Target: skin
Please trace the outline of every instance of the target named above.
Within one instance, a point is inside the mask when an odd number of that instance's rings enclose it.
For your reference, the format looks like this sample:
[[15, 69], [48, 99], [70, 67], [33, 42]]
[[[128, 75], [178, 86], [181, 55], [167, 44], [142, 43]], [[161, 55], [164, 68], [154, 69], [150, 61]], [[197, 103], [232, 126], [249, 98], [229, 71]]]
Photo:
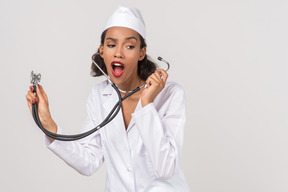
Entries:
[[[112, 81], [122, 90], [131, 90], [145, 83], [138, 75], [137, 71], [138, 69], [138, 62], [144, 58], [146, 53], [146, 48], [140, 48], [140, 43], [139, 34], [135, 31], [131, 29], [122, 27], [112, 27], [107, 30], [104, 44], [99, 47], [100, 52], [104, 53], [100, 55], [104, 60], [109, 75]], [[153, 102], [156, 97], [164, 88], [168, 75], [164, 69], [158, 69], [157, 71], [149, 76], [146, 81], [147, 86], [125, 100], [122, 102], [122, 111], [126, 129], [129, 124], [133, 113], [140, 98], [142, 107], [144, 107]], [[49, 108], [48, 98], [42, 86], [38, 85], [35, 95], [33, 92], [33, 86], [31, 86], [26, 96], [28, 106], [32, 115], [32, 104], [37, 101], [39, 117], [44, 128], [53, 133], [57, 133], [57, 125], [51, 115]], [[111, 61], [119, 61], [125, 64], [125, 70], [121, 77], [115, 77], [112, 73]], [[122, 97], [126, 94], [121, 93]]]

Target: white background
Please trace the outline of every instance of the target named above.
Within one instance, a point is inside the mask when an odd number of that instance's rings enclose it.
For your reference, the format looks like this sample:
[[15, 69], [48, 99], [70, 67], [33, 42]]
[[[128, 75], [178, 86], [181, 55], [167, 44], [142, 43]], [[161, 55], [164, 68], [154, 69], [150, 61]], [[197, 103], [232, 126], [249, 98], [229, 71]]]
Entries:
[[182, 161], [186, 178], [192, 191], [203, 192], [288, 192], [288, 118], [287, 107], [288, 20], [288, 3], [284, 0], [188, 0], [169, 1], [165, 0], [143, 1], [49, 0], [0, 0], [0, 88], [1, 114], [0, 118], [1, 136], [0, 191], [71, 191], [104, 191], [105, 179], [105, 165], [92, 177], [82, 176], [64, 163], [44, 146], [43, 133], [36, 127], [26, 105], [25, 96], [28, 90], [31, 69], [42, 74], [42, 84], [49, 96], [51, 111], [56, 122], [71, 133], [78, 133], [86, 114], [85, 101], [93, 85], [104, 78], [92, 78], [89, 74], [92, 54], [96, 51], [99, 45], [101, 32], [108, 18], [118, 5], [135, 6], [140, 9], [147, 25], [147, 34], [148, 54], [155, 59], [160, 55], [171, 63], [170, 78], [181, 84], [186, 91], [187, 103], [187, 122]]

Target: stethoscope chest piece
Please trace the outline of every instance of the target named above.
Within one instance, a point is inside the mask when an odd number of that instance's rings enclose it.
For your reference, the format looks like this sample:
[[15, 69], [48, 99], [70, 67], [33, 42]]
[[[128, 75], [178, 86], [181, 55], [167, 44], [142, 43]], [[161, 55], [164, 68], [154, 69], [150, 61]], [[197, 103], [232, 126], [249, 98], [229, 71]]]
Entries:
[[31, 79], [31, 84], [33, 84], [33, 86], [37, 85], [37, 83], [38, 85], [41, 80], [41, 74], [39, 73], [37, 74], [32, 71], [31, 70], [30, 81]]

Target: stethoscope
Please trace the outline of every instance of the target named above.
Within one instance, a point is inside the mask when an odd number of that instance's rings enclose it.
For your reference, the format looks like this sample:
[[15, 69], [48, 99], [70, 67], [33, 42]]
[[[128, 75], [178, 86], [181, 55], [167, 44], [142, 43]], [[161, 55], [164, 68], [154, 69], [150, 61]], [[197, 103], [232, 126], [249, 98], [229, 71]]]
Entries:
[[[70, 135], [56, 134], [49, 131], [45, 129], [42, 125], [38, 114], [38, 110], [37, 103], [32, 104], [32, 112], [33, 118], [38, 127], [44, 132], [47, 136], [56, 140], [67, 141], [72, 141], [81, 139], [90, 135], [106, 125], [114, 119], [121, 109], [122, 103], [124, 100], [138, 91], [143, 87], [147, 84], [146, 83], [142, 85], [135, 88], [134, 90], [130, 91], [124, 91], [119, 89], [116, 84], [114, 84], [110, 78], [98, 65], [93, 59], [92, 61], [103, 74], [107, 79], [116, 92], [118, 96], [119, 100], [114, 106], [106, 117], [99, 125], [92, 129], [86, 132], [80, 134]], [[36, 93], [37, 84], [40, 82], [41, 78], [41, 74], [35, 74], [32, 70], [31, 75], [31, 84], [32, 82], [34, 88], [33, 93]], [[168, 71], [170, 67], [170, 65], [167, 61], [160, 57], [158, 57], [158, 60], [162, 61], [167, 64], [167, 68], [166, 71]], [[121, 94], [121, 93], [119, 92], [128, 93], [122, 99]]]

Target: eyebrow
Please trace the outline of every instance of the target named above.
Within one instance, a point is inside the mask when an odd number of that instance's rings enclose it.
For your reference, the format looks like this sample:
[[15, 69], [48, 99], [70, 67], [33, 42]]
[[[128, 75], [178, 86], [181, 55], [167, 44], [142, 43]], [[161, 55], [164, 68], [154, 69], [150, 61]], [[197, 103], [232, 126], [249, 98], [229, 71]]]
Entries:
[[[114, 38], [110, 37], [109, 37], [105, 39], [107, 40], [111, 40], [115, 42], [119, 41], [118, 40]], [[133, 37], [129, 37], [125, 38], [126, 41], [131, 39], [135, 39], [137, 42], [138, 39], [137, 38], [132, 36]]]

